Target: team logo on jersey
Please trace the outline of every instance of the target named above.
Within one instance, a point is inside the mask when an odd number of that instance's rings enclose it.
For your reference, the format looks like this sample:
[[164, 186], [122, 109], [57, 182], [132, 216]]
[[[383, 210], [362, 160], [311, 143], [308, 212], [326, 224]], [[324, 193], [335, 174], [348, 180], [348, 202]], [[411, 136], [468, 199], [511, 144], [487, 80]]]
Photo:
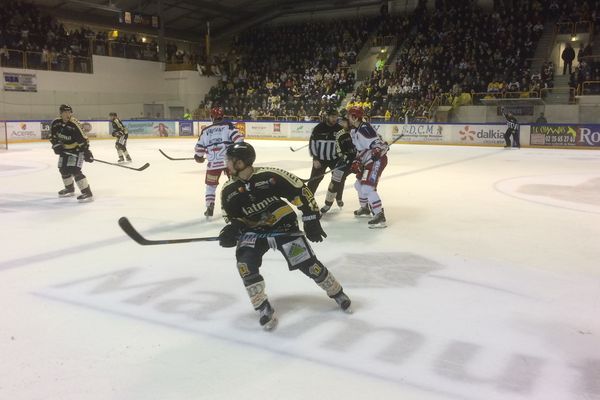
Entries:
[[271, 196], [259, 202], [255, 203], [250, 206], [246, 207], [242, 207], [242, 211], [245, 215], [249, 215], [260, 212], [264, 210], [273, 203], [279, 200], [279, 197], [275, 196]]

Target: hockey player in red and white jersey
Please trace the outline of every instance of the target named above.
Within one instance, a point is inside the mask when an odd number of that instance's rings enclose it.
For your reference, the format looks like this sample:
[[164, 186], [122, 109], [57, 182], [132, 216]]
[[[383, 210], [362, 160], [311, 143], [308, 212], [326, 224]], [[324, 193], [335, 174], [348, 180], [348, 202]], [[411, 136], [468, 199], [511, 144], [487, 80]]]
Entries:
[[206, 189], [205, 194], [206, 210], [204, 214], [207, 217], [213, 217], [216, 191], [222, 171], [229, 178], [229, 174], [226, 165], [226, 151], [229, 146], [234, 143], [242, 142], [244, 138], [231, 122], [223, 121], [224, 113], [222, 107], [213, 107], [210, 112], [212, 124], [202, 129], [195, 147], [195, 154], [194, 158], [196, 162], [203, 163], [206, 159], [207, 165], [205, 179]]
[[351, 135], [353, 143], [357, 150], [357, 154], [351, 168], [352, 172], [356, 173], [357, 179], [355, 185], [359, 198], [360, 208], [353, 213], [356, 217], [373, 215], [373, 218], [368, 221], [369, 228], [386, 228], [386, 220], [381, 199], [377, 191], [377, 186], [382, 173], [387, 164], [387, 153], [389, 146], [368, 122], [363, 121], [364, 112], [361, 107], [351, 107], [348, 111], [348, 117], [351, 127]]

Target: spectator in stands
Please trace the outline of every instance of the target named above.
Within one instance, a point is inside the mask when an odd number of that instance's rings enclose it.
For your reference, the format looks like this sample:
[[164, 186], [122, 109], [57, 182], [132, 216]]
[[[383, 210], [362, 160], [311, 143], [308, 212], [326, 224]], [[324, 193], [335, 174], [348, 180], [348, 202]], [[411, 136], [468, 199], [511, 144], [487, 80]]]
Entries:
[[547, 124], [548, 121], [547, 120], [545, 117], [544, 112], [541, 112], [539, 116], [536, 120], [535, 123], [538, 124]]
[[563, 70], [563, 75], [567, 74], [567, 68], [570, 75], [572, 72], [572, 63], [575, 58], [575, 52], [570, 43], [568, 42], [567, 41], [566, 46], [561, 55], [561, 57], [564, 63]]

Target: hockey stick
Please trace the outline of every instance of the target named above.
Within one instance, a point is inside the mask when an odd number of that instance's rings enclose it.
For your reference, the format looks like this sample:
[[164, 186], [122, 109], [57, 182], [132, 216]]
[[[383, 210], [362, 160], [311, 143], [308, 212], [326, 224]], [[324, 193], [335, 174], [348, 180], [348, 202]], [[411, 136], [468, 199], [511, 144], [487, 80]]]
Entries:
[[[149, 240], [145, 238], [137, 231], [135, 229], [126, 217], [121, 217], [118, 221], [119, 225], [128, 236], [140, 245], [157, 245], [170, 244], [185, 243], [207, 241], [218, 241], [220, 237], [203, 237], [193, 238], [173, 239], [153, 240]], [[279, 237], [286, 237], [303, 236], [304, 232], [274, 232], [270, 233], [258, 233], [254, 234], [256, 238]]]
[[132, 170], [138, 171], [142, 171], [148, 168], [151, 165], [148, 163], [146, 163], [140, 167], [139, 168], [131, 167], [124, 165], [116, 163], [109, 162], [101, 160], [94, 158], [94, 161], [106, 164], [120, 167]]
[[[94, 158], [94, 161], [101, 163], [102, 163], [119, 167], [137, 171], [142, 171], [149, 167], [150, 165], [149, 163], [145, 163], [145, 164], [138, 168], [128, 166], [116, 163], [114, 163]], [[72, 153], [66, 152], [64, 153], [66, 154], [74, 157], [78, 157], [78, 155]]]
[[194, 160], [194, 158], [193, 157], [189, 157], [179, 158], [171, 157], [165, 153], [160, 149], [159, 148], [159, 152], [168, 159], [171, 160], [176, 160], [174, 161], [181, 160]]
[[[344, 166], [342, 167], [338, 167], [330, 170], [322, 174], [308, 179], [304, 179], [300, 178], [305, 184], [321, 178], [335, 171], [340, 170], [341, 170], [347, 167], [348, 166]], [[395, 143], [401, 138], [405, 135], [404, 134], [400, 134], [397, 138], [392, 141], [388, 146], [390, 146]]]
[[307, 145], [304, 145], [296, 149], [295, 149], [290, 146], [290, 150], [293, 152], [299, 151], [300, 150], [309, 146], [309, 144], [305, 144]]

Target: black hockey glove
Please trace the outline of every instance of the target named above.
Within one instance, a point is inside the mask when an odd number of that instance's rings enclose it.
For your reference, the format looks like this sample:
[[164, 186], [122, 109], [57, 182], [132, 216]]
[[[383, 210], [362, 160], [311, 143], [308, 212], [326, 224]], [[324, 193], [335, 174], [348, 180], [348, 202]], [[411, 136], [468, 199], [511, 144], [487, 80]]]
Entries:
[[221, 229], [219, 236], [219, 244], [221, 247], [228, 248], [235, 247], [239, 238], [241, 234], [241, 228], [240, 224], [234, 221]]
[[88, 149], [90, 148], [87, 148], [83, 151], [84, 159], [87, 162], [94, 162], [94, 158], [92, 152]]
[[206, 160], [205, 159], [204, 157], [197, 156], [199, 155], [194, 155], [194, 158], [197, 163], [202, 163]]
[[305, 234], [308, 239], [313, 242], [320, 242], [328, 236], [323, 230], [320, 223], [318, 215], [309, 215], [307, 216], [303, 216], [304, 228]]
[[55, 154], [60, 155], [65, 149], [63, 144], [59, 143], [52, 145], [52, 148]]

